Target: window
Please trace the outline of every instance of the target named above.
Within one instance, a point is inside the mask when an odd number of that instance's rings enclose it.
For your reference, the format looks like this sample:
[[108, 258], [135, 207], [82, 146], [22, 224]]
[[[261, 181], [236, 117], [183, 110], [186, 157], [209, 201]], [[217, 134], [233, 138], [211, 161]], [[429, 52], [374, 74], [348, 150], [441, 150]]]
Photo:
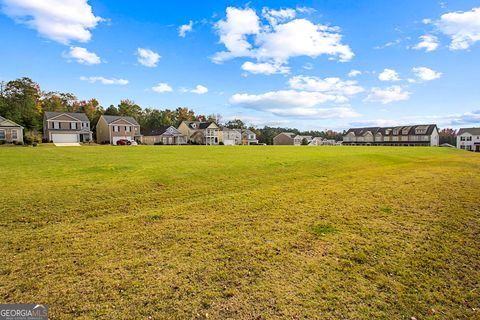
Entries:
[[460, 139], [461, 141], [465, 141], [465, 137], [463, 136], [461, 136]]
[[466, 139], [466, 141], [472, 141], [472, 136], [467, 136]]
[[88, 128], [89, 127], [89, 123], [87, 122], [82, 122], [82, 128]]
[[127, 132], [131, 132], [131, 126], [125, 126], [125, 131]]
[[74, 130], [77, 129], [77, 123], [73, 122], [70, 123], [70, 128]]
[[18, 139], [18, 132], [17, 130], [13, 130], [11, 131], [12, 137], [13, 141], [14, 140]]
[[60, 129], [60, 122], [55, 121], [54, 123], [53, 121], [53, 129]]
[[465, 146], [463, 145], [460, 146], [461, 149], [465, 149]]
[[5, 134], [5, 130], [0, 130], [0, 140], [5, 140], [6, 138]]
[[115, 126], [117, 125], [113, 126], [113, 132], [119, 132], [119, 126]]

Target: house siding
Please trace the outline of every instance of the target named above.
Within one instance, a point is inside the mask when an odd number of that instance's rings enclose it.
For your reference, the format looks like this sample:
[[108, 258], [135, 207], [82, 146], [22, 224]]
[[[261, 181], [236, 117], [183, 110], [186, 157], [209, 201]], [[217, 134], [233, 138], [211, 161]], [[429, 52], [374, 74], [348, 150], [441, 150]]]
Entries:
[[[4, 133], [5, 139], [0, 139], [7, 142], [23, 142], [23, 128], [21, 127], [10, 127], [0, 126], [0, 131], [2, 131]], [[17, 134], [17, 138], [14, 139], [13, 136], [15, 130]]]
[[273, 138], [273, 144], [276, 145], [294, 145], [294, 139], [285, 134], [281, 133]]

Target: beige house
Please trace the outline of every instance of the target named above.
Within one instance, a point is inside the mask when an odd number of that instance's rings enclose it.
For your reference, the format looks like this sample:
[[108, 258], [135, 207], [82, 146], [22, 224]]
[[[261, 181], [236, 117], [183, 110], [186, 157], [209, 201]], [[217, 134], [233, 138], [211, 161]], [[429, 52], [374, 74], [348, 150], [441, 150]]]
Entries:
[[311, 142], [309, 142], [308, 146], [336, 146], [338, 142], [332, 139], [326, 139], [319, 137], [314, 137]]
[[97, 143], [110, 144], [116, 145], [118, 140], [125, 139], [131, 141], [141, 141], [141, 137], [140, 126], [134, 118], [126, 116], [118, 116], [102, 115], [97, 123], [96, 130], [96, 135]]
[[295, 133], [287, 132], [282, 132], [273, 138], [273, 144], [276, 145], [294, 145], [294, 139], [296, 135]]
[[224, 143], [222, 144], [227, 145], [240, 145], [242, 142], [242, 135], [240, 131], [240, 130], [235, 129], [223, 128], [219, 133], [219, 141]]
[[23, 127], [12, 121], [7, 119], [0, 116], [0, 141], [4, 141], [10, 143], [16, 142], [20, 142], [23, 143]]
[[187, 143], [187, 137], [180, 132], [172, 126], [168, 127], [164, 127], [154, 128], [142, 129], [141, 134], [142, 132], [142, 144], [153, 145], [157, 144], [170, 145], [181, 145]]
[[313, 138], [312, 136], [308, 136], [296, 135], [294, 138], [294, 145], [296, 146], [301, 146], [304, 139], [306, 140], [306, 145], [310, 144], [312, 142]]
[[343, 137], [343, 145], [369, 145], [392, 146], [439, 146], [439, 135], [437, 126], [433, 124], [430, 125], [416, 125], [392, 127], [377, 127], [355, 128], [349, 129]]
[[182, 122], [177, 129], [178, 131], [187, 137], [187, 141], [193, 143], [209, 145], [218, 145], [220, 141], [219, 136], [219, 132], [220, 130], [218, 126], [215, 122], [186, 121], [182, 121]]
[[235, 129], [223, 128], [219, 133], [219, 141], [224, 143], [224, 145], [245, 145], [258, 144], [258, 141], [254, 132], [248, 129]]
[[90, 129], [90, 122], [87, 116], [83, 113], [61, 112], [45, 112], [43, 122], [43, 139], [55, 143], [72, 143], [87, 142], [92, 140], [92, 132]]

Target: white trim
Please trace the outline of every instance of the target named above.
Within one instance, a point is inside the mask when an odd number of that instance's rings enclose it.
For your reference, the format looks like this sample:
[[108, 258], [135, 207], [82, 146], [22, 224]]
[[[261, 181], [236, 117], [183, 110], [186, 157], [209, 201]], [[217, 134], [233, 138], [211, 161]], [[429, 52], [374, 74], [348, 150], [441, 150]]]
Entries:
[[123, 120], [129, 123], [133, 126], [139, 126], [131, 122], [124, 118], [119, 118], [121, 119], [118, 119], [109, 123], [108, 124], [108, 125], [112, 125], [116, 122], [122, 120]]
[[[69, 117], [75, 120], [75, 122], [80, 121], [80, 122], [85, 120], [80, 120], [66, 113], [61, 113], [63, 114], [60, 114], [51, 118], [47, 119], [47, 121], [51, 121], [58, 117], [62, 116], [64, 115]], [[65, 121], [67, 121], [66, 119]]]
[[23, 128], [23, 127], [12, 121], [7, 119], [3, 120], [5, 121], [0, 122], [0, 127], [3, 126], [9, 126], [8, 123], [12, 125], [11, 127], [16, 127], [24, 129]]

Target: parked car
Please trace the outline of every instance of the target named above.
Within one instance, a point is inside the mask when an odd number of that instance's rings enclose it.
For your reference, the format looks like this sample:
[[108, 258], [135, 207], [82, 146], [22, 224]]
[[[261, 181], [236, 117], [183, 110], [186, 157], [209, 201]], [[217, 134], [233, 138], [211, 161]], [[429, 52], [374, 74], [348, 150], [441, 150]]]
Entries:
[[121, 139], [117, 141], [116, 144], [119, 145], [130, 145], [133, 143], [129, 140], [125, 139]]

